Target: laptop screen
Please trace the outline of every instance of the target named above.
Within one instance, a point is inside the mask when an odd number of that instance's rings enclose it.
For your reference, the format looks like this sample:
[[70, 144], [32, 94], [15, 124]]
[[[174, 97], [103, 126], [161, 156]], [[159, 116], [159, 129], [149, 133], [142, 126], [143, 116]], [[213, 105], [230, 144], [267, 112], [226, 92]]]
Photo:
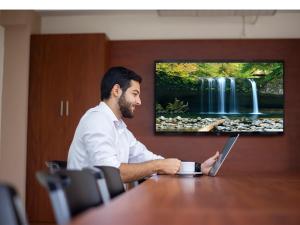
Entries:
[[220, 168], [225, 160], [230, 151], [235, 143], [239, 136], [239, 134], [235, 135], [237, 136], [230, 137], [223, 148], [223, 150], [221, 151], [218, 159], [213, 166], [209, 173], [210, 176], [216, 176], [217, 173]]

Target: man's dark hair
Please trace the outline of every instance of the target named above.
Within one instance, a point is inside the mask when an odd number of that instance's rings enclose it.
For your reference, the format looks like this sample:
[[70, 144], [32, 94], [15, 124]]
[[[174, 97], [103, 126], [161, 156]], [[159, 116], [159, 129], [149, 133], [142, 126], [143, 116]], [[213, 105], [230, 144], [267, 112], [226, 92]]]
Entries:
[[104, 75], [104, 76], [101, 82], [101, 100], [104, 100], [109, 98], [113, 87], [115, 84], [119, 84], [122, 90], [124, 94], [126, 91], [130, 86], [130, 81], [132, 80], [136, 81], [140, 83], [142, 82], [142, 78], [137, 74], [135, 72], [124, 67], [111, 67]]

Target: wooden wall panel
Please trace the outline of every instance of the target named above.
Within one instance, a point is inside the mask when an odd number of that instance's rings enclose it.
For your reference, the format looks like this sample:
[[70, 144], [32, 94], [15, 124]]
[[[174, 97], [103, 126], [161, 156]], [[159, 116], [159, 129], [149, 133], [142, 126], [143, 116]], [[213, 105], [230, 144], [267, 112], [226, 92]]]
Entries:
[[181, 40], [133, 41], [112, 41], [110, 50], [110, 66], [125, 66], [139, 73], [143, 78], [141, 93], [142, 101], [142, 106], [137, 108], [135, 118], [125, 122], [139, 140], [143, 142], [151, 150], [166, 157], [177, 157], [184, 160], [192, 160], [201, 161], [211, 155], [217, 150], [221, 149], [227, 138], [223, 136], [162, 136], [154, 135], [154, 60], [163, 59], [215, 60], [284, 60], [285, 64], [285, 134], [281, 136], [242, 136], [238, 141], [221, 171], [222, 172], [230, 171], [245, 172], [272, 172], [283, 171], [295, 168], [300, 168], [300, 121], [297, 119], [300, 112], [300, 95], [299, 91], [300, 77], [300, 65], [299, 60], [300, 44], [300, 40], [296, 39], [287, 40]]

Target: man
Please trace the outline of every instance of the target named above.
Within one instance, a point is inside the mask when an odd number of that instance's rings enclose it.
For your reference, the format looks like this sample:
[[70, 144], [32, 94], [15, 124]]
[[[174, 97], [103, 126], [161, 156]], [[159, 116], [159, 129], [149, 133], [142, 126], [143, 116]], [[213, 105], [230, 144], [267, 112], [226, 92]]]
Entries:
[[[123, 67], [113, 67], [108, 70], [102, 79], [101, 88], [101, 101], [99, 105], [88, 110], [81, 119], [77, 128], [71, 145], [69, 150], [68, 161], [68, 168], [73, 169], [81, 169], [84, 167], [102, 165], [111, 166], [119, 168], [122, 179], [124, 183], [134, 181], [144, 177], [155, 173], [170, 174], [174, 174], [179, 170], [180, 164], [180, 160], [173, 158], [166, 159], [149, 151], [141, 142], [139, 142], [127, 128], [122, 118], [133, 118], [135, 107], [141, 105], [140, 92], [140, 85], [142, 78], [134, 72]], [[218, 152], [213, 156], [201, 164], [201, 171], [206, 175], [220, 154]]]

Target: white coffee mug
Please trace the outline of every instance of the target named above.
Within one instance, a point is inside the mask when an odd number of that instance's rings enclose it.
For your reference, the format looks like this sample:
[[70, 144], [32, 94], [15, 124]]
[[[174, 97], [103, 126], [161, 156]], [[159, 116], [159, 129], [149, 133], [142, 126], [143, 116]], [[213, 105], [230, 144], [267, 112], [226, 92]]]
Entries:
[[195, 162], [187, 161], [182, 161], [180, 167], [179, 172], [183, 173], [190, 172], [195, 172]]

